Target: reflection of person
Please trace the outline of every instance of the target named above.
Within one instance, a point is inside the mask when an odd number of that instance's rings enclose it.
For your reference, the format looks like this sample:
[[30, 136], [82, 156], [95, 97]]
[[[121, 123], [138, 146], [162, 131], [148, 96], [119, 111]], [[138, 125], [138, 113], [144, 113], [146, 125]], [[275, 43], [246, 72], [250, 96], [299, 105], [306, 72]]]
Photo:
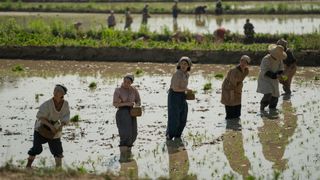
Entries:
[[131, 155], [131, 148], [136, 139], [137, 135], [137, 118], [130, 115], [130, 111], [134, 105], [140, 106], [141, 102], [139, 93], [137, 89], [131, 85], [134, 80], [134, 75], [129, 74], [124, 77], [121, 87], [115, 89], [113, 100], [113, 105], [118, 109], [116, 113], [116, 122], [120, 138], [120, 146], [119, 144], [120, 152], [120, 162], [127, 162]]
[[128, 29], [129, 31], [131, 28], [131, 24], [133, 23], [133, 19], [129, 10], [128, 8], [125, 14], [125, 25], [124, 30]]
[[250, 19], [246, 19], [246, 22], [243, 28], [244, 28], [245, 39], [244, 42], [247, 43], [253, 43], [255, 31], [254, 33], [254, 27], [252, 23], [250, 23]]
[[[42, 152], [43, 148], [42, 149], [42, 144], [48, 143], [50, 151], [53, 155], [55, 159], [56, 167], [61, 167], [62, 163], [63, 154], [63, 150], [61, 141], [62, 131], [62, 127], [68, 123], [70, 118], [70, 111], [68, 103], [64, 98], [64, 96], [67, 92], [67, 88], [62, 85], [56, 85], [53, 94], [53, 98], [46, 101], [40, 106], [36, 116], [37, 118], [35, 125], [34, 137], [33, 142], [33, 147], [28, 151], [29, 156], [26, 168], [30, 168], [34, 160], [36, 155], [38, 155]], [[43, 128], [49, 129], [47, 135], [41, 133]], [[53, 137], [48, 137], [51, 135]]]
[[149, 5], [147, 4], [146, 4], [143, 9], [142, 12], [142, 24], [147, 24], [148, 20], [148, 18], [150, 18], [149, 10], [148, 9]]
[[108, 24], [109, 29], [110, 28], [114, 28], [116, 24], [115, 15], [114, 17], [114, 13], [115, 12], [111, 11], [109, 16], [107, 20]]
[[133, 159], [129, 162], [121, 162], [120, 165], [121, 166], [120, 169], [120, 177], [124, 177], [123, 176], [129, 179], [139, 179], [138, 176], [138, 169], [137, 162]]
[[292, 107], [291, 101], [283, 101], [282, 108], [284, 117], [283, 124], [278, 121], [268, 120], [263, 121], [264, 125], [258, 129], [258, 135], [260, 139], [262, 146], [263, 153], [266, 159], [274, 163], [273, 168], [279, 171], [283, 171], [286, 168], [287, 160], [283, 158], [286, 146], [289, 144], [290, 137], [292, 137], [297, 126], [297, 117], [296, 113]]
[[182, 141], [175, 143], [174, 143], [171, 141], [167, 141], [166, 143], [168, 151], [169, 157], [169, 179], [197, 179], [192, 176], [188, 175], [189, 167], [189, 160], [187, 151]]
[[189, 72], [191, 69], [192, 63], [189, 57], [181, 57], [177, 65], [177, 71], [173, 75], [171, 79], [171, 83], [168, 96], [168, 121], [166, 134], [167, 140], [171, 140], [174, 138], [180, 139], [183, 131], [186, 124], [188, 111], [188, 105], [186, 99], [186, 94], [193, 91], [187, 88], [188, 84], [189, 76], [188, 70]]
[[284, 75], [288, 78], [284, 80], [282, 79], [281, 78], [280, 82], [283, 86], [283, 89], [286, 95], [290, 96], [291, 94], [291, 84], [293, 77], [295, 74], [297, 69], [296, 60], [291, 50], [291, 49], [288, 48], [288, 42], [283, 39], [279, 39], [281, 40], [278, 40], [277, 45], [280, 45], [284, 47], [284, 51], [286, 52], [287, 56], [287, 58], [283, 60], [284, 66]]
[[241, 131], [237, 131], [239, 126], [236, 125], [238, 122], [227, 120], [227, 129], [231, 129], [236, 130], [234, 131], [230, 130], [226, 130], [226, 131], [223, 136], [223, 149], [226, 156], [232, 169], [242, 175], [244, 180], [245, 178], [249, 176], [249, 173], [250, 163], [248, 159], [245, 155], [243, 145], [243, 136]]
[[240, 64], [235, 67], [229, 71], [226, 77], [223, 82], [222, 86], [221, 103], [225, 105], [226, 115], [226, 119], [232, 119], [239, 118], [241, 114], [241, 101], [243, 82], [244, 78], [249, 74], [248, 65], [251, 60], [249, 56], [245, 55], [243, 55], [240, 59]]
[[258, 83], [257, 92], [262, 94], [264, 95], [260, 102], [260, 111], [264, 113], [265, 111], [265, 107], [269, 106], [270, 113], [272, 113], [276, 112], [276, 107], [278, 102], [279, 94], [279, 83], [278, 79], [282, 78], [283, 68], [283, 61], [281, 61], [287, 57], [287, 56], [282, 46], [273, 44], [269, 46], [269, 54], [266, 55], [262, 60], [260, 66], [260, 71], [258, 79]]

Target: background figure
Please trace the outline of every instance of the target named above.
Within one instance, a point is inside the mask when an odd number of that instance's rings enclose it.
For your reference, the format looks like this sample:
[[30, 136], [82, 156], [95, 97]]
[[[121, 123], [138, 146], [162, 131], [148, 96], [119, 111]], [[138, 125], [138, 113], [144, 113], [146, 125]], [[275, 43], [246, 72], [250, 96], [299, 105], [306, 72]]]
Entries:
[[131, 117], [130, 111], [134, 105], [139, 106], [141, 105], [141, 102], [139, 93], [135, 87], [131, 86], [134, 80], [134, 76], [129, 74], [123, 78], [123, 82], [120, 87], [115, 89], [113, 100], [113, 105], [118, 109], [116, 113], [116, 122], [120, 138], [120, 142], [119, 146], [120, 150], [120, 162], [126, 162], [130, 160], [131, 154], [131, 149], [136, 139], [137, 135], [137, 121], [136, 117]]
[[176, 20], [178, 16], [178, 14], [180, 10], [178, 8], [178, 3], [176, 0], [174, 4], [172, 7], [172, 15], [174, 20]]
[[110, 28], [114, 28], [116, 24], [116, 20], [114, 15], [114, 11], [111, 11], [109, 16], [107, 20], [108, 26]]
[[124, 30], [129, 29], [127, 30], [131, 30], [131, 24], [133, 23], [133, 19], [129, 10], [128, 8], [125, 14], [125, 25]]
[[229, 71], [226, 77], [223, 82], [222, 86], [221, 103], [225, 105], [226, 114], [226, 118], [227, 120], [234, 119], [239, 119], [241, 115], [241, 98], [242, 94], [243, 82], [244, 78], [249, 74], [248, 65], [249, 64], [251, 60], [249, 56], [245, 55], [243, 55], [240, 59], [239, 65], [238, 65]]
[[192, 63], [189, 57], [182, 57], [179, 61], [177, 65], [177, 71], [173, 74], [168, 95], [168, 119], [166, 135], [167, 140], [172, 140], [173, 138], [179, 140], [181, 139], [181, 136], [186, 124], [188, 112], [188, 104], [186, 100], [186, 93], [191, 93], [193, 90], [186, 88], [188, 87], [189, 73], [187, 72], [191, 70]]
[[286, 58], [287, 56], [282, 46], [273, 44], [272, 44], [268, 47], [269, 53], [262, 60], [260, 66], [260, 71], [258, 79], [258, 84], [257, 91], [258, 93], [262, 93], [264, 95], [260, 102], [260, 110], [263, 116], [264, 113], [265, 115], [265, 107], [269, 106], [270, 114], [268, 115], [277, 115], [277, 111], [276, 107], [278, 102], [279, 92], [279, 79], [282, 78], [283, 70], [284, 69], [282, 60]]
[[245, 43], [249, 44], [254, 42], [254, 36], [255, 32], [254, 31], [254, 27], [252, 23], [250, 23], [250, 19], [246, 19], [246, 22], [243, 28], [244, 28], [244, 32], [245, 36], [244, 43]]
[[[250, 176], [249, 171], [251, 165], [249, 160], [248, 159], [245, 155], [243, 144], [243, 138], [242, 131], [238, 131], [239, 126], [235, 126], [235, 122], [233, 121], [227, 120], [227, 129], [223, 135], [223, 149], [226, 156], [232, 169], [243, 176], [243, 179], [248, 179], [246, 178]], [[232, 125], [229, 124], [231, 123]]]
[[56, 85], [53, 94], [53, 98], [46, 101], [40, 106], [36, 116], [37, 118], [34, 129], [33, 146], [28, 152], [29, 156], [26, 168], [31, 168], [31, 166], [37, 154], [38, 155], [43, 151], [42, 144], [48, 143], [50, 151], [55, 159], [56, 167], [62, 167], [63, 149], [61, 140], [62, 132], [62, 127], [69, 123], [70, 117], [70, 111], [68, 101], [64, 100], [64, 96], [67, 92], [67, 88], [62, 85]]
[[265, 157], [268, 161], [273, 162], [273, 166], [272, 166], [275, 170], [282, 171], [286, 169], [288, 159], [283, 159], [286, 148], [290, 141], [290, 140], [294, 133], [297, 126], [297, 115], [290, 101], [283, 101], [282, 108], [284, 117], [283, 121], [265, 120], [263, 120], [264, 125], [258, 128], [258, 134], [260, 141], [262, 145], [262, 150]]
[[152, 17], [150, 16], [148, 8], [149, 6], [150, 5], [146, 4], [142, 11], [142, 24], [146, 25], [148, 21], [148, 18]]
[[284, 51], [286, 52], [287, 56], [287, 58], [283, 60], [284, 66], [284, 75], [287, 77], [283, 79], [280, 79], [280, 83], [283, 85], [284, 95], [285, 95], [284, 97], [285, 99], [290, 98], [291, 92], [291, 83], [294, 75], [295, 75], [297, 68], [297, 66], [296, 61], [297, 61], [292, 52], [291, 49], [288, 48], [288, 42], [283, 39], [281, 39], [277, 41], [277, 45], [280, 45], [284, 47]]
[[214, 34], [214, 42], [217, 43], [223, 43], [224, 41], [225, 33], [226, 35], [229, 31], [222, 27], [219, 27], [219, 28], [215, 30], [213, 34]]
[[221, 0], [217, 0], [216, 5], [215, 14], [217, 15], [221, 15], [223, 12], [222, 4]]
[[204, 6], [198, 6], [195, 8], [195, 12], [196, 20], [199, 19], [201, 19], [201, 15], [206, 13], [206, 10], [207, 6], [206, 5]]

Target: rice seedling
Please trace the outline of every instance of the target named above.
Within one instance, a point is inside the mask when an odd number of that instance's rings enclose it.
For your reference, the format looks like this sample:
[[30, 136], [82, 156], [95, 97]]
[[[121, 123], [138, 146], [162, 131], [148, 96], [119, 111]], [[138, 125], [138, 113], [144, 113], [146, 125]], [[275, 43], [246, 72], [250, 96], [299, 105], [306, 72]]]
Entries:
[[72, 122], [79, 122], [80, 121], [80, 117], [77, 113], [77, 115], [75, 115], [69, 120]]
[[204, 91], [211, 90], [212, 89], [212, 85], [209, 81], [209, 83], [204, 84], [203, 89]]
[[136, 70], [134, 74], [138, 76], [139, 76], [143, 75], [144, 71], [140, 68], [136, 69]]
[[97, 87], [97, 83], [95, 82], [91, 82], [88, 87], [91, 89], [96, 89]]
[[14, 66], [10, 69], [14, 72], [20, 72], [24, 71], [24, 69], [22, 65], [16, 65]]
[[214, 77], [218, 79], [221, 79], [225, 76], [223, 74], [219, 73], [220, 74], [216, 74]]

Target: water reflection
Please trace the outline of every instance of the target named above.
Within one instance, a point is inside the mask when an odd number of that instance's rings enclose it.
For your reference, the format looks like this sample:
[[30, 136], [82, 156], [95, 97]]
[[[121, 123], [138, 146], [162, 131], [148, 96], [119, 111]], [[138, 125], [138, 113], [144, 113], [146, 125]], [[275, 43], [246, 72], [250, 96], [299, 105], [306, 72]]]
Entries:
[[189, 167], [189, 159], [187, 151], [184, 144], [181, 139], [176, 139], [174, 140], [170, 140], [166, 141], [167, 148], [169, 157], [169, 179], [196, 179], [196, 176], [190, 175], [188, 175]]
[[120, 163], [121, 168], [120, 169], [120, 176], [123, 176], [129, 179], [138, 179], [138, 168], [137, 163], [133, 158], [130, 162], [126, 162]]
[[266, 159], [273, 162], [273, 169], [280, 171], [286, 170], [288, 160], [283, 158], [284, 153], [287, 145], [289, 144], [289, 140], [292, 136], [297, 126], [297, 116], [294, 109], [293, 109], [291, 101], [283, 101], [282, 107], [283, 113], [283, 123], [280, 119], [270, 120], [264, 120], [263, 123], [264, 123], [263, 127], [260, 127], [258, 135], [260, 139], [262, 146], [263, 153]]
[[240, 120], [239, 118], [237, 119], [233, 119], [227, 120], [226, 130], [224, 134], [223, 135], [223, 149], [226, 156], [232, 169], [243, 176], [243, 179], [247, 179], [245, 178], [251, 175], [249, 173], [250, 163], [248, 159], [245, 154], [243, 144], [243, 137], [241, 129]]
[[[179, 26], [181, 30], [188, 30], [193, 33], [206, 33], [211, 32], [221, 26], [233, 32], [243, 33], [243, 26], [246, 19], [249, 18], [254, 25], [256, 33], [294, 33], [299, 34], [316, 32], [320, 32], [320, 15], [281, 15], [283, 16], [275, 15], [222, 15], [218, 16], [212, 15], [206, 15], [201, 17], [200, 21], [193, 15], [180, 14], [177, 19], [179, 22]], [[23, 26], [28, 26], [31, 20], [42, 20], [49, 23], [56, 20], [60, 20], [66, 24], [72, 25], [76, 22], [82, 23], [81, 30], [85, 31], [89, 29], [101, 28], [101, 26], [106, 26], [106, 14], [67, 13], [60, 14], [56, 13], [37, 13], [15, 12], [0, 12], [0, 22], [6, 21], [9, 18], [14, 18], [17, 22]], [[172, 15], [160, 15], [154, 14], [148, 21], [148, 28], [152, 31], [161, 32], [165, 26], [171, 31], [174, 31], [174, 26], [172, 26]], [[131, 26], [132, 31], [138, 31], [140, 27], [142, 19], [141, 15], [137, 14], [132, 14], [133, 22]], [[123, 30], [125, 23], [125, 16], [122, 14], [117, 14], [115, 15], [117, 23], [115, 29]]]

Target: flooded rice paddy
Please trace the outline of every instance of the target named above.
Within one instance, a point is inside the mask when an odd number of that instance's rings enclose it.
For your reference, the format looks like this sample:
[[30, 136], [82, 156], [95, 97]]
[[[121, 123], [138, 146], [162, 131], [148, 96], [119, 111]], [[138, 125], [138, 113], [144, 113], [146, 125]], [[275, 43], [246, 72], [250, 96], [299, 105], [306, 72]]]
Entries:
[[[67, 61], [0, 60], [0, 157], [0, 166], [11, 159], [13, 164], [24, 166], [28, 150], [32, 144], [32, 137], [35, 118], [39, 105], [52, 96], [52, 90], [55, 84], [62, 83], [68, 87], [69, 91], [65, 98], [69, 101], [72, 116], [77, 114], [81, 117], [79, 123], [71, 123], [63, 129], [64, 167], [83, 167], [90, 172], [97, 172], [130, 173], [130, 177], [171, 178], [188, 177], [192, 179], [222, 179], [224, 173], [233, 176], [237, 179], [241, 179], [250, 175], [264, 179], [271, 179], [275, 176], [273, 172], [278, 172], [283, 179], [318, 179], [320, 175], [320, 148], [319, 144], [320, 132], [320, 98], [319, 93], [320, 83], [319, 79], [320, 75], [319, 68], [309, 68], [299, 67], [297, 74], [293, 82], [294, 93], [290, 100], [279, 99], [278, 107], [281, 113], [278, 119], [271, 120], [260, 116], [258, 111], [261, 94], [256, 93], [258, 66], [250, 66], [250, 76], [245, 79], [243, 91], [242, 114], [241, 119], [242, 131], [227, 130], [226, 125], [231, 126], [224, 119], [224, 106], [220, 104], [220, 98], [222, 79], [218, 79], [213, 76], [220, 73], [225, 74], [232, 65], [194, 64], [192, 71], [189, 84], [191, 88], [197, 91], [196, 100], [188, 102], [189, 106], [188, 122], [183, 134], [183, 145], [177, 149], [167, 145], [165, 139], [165, 133], [167, 118], [167, 92], [171, 76], [175, 69], [175, 64], [85, 62]], [[143, 116], [138, 119], [138, 138], [133, 149], [133, 162], [120, 164], [118, 146], [119, 138], [115, 122], [115, 114], [116, 110], [112, 105], [113, 90], [122, 83], [122, 75], [128, 72], [134, 73], [139, 68], [144, 72], [136, 77], [134, 84], [138, 89], [142, 98]], [[48, 146], [44, 145], [44, 152], [36, 158], [35, 166], [54, 166], [54, 160], [49, 151]], [[26, 70], [20, 72], [12, 72], [12, 67], [18, 64]], [[204, 84], [212, 82], [212, 90], [202, 91]], [[97, 82], [97, 88], [92, 90], [88, 87], [91, 82]]]
[[[148, 22], [148, 26], [151, 31], [161, 32], [166, 26], [170, 31], [181, 30], [187, 30], [193, 33], [212, 33], [220, 26], [230, 30], [232, 32], [237, 32], [241, 34], [243, 33], [243, 26], [247, 18], [249, 18], [255, 27], [255, 33], [267, 33], [271, 34], [280, 33], [291, 33], [300, 34], [311, 33], [320, 31], [320, 15], [236, 15], [221, 15], [223, 16], [207, 15], [203, 16], [200, 20], [196, 20], [195, 15], [179, 15], [177, 23], [173, 23], [172, 15], [166, 15], [152, 14]], [[0, 22], [7, 20], [9, 18], [14, 18], [19, 24], [28, 25], [29, 22], [36, 19], [41, 19], [46, 22], [51, 22], [57, 20], [63, 21], [65, 24], [69, 24], [71, 25], [77, 22], [83, 23], [81, 29], [84, 30], [99, 28], [107, 25], [106, 19], [109, 14], [64, 13], [37, 13], [15, 12], [0, 12]], [[141, 15], [133, 14], [133, 18], [132, 31], [138, 31], [141, 24]], [[117, 23], [116, 29], [123, 30], [125, 18], [123, 14], [117, 14], [115, 15]]]

